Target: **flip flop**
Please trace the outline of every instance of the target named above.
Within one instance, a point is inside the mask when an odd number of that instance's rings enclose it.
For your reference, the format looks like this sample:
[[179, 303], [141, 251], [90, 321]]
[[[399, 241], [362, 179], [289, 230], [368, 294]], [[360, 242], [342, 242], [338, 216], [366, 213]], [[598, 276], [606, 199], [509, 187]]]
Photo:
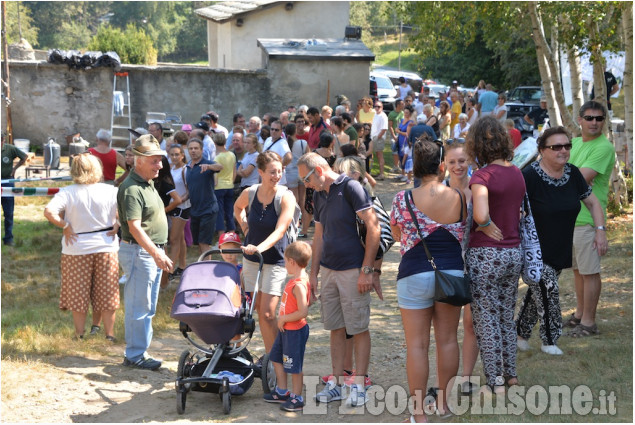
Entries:
[[587, 337], [595, 335], [599, 335], [599, 331], [596, 324], [589, 326], [585, 326], [580, 323], [579, 325], [569, 332], [566, 335], [575, 338]]

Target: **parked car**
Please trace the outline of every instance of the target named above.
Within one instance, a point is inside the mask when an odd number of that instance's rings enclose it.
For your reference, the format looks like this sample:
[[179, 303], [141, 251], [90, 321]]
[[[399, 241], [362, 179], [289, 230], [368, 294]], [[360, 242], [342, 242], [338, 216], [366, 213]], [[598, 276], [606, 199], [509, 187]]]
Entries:
[[439, 97], [439, 92], [444, 91], [447, 93], [449, 89], [447, 86], [440, 84], [429, 84], [425, 86], [430, 88], [430, 96], [436, 99]]
[[374, 68], [373, 73], [377, 74], [381, 74], [386, 76], [390, 79], [394, 86], [400, 86], [399, 77], [405, 77], [406, 81], [412, 88], [415, 93], [421, 93], [423, 86], [423, 81], [421, 77], [417, 74], [413, 72], [407, 71], [401, 71], [393, 69], [381, 68]]
[[[390, 110], [394, 109], [394, 102], [398, 97], [398, 93], [391, 81], [387, 76], [378, 73], [372, 72], [370, 74], [370, 95], [375, 99], [381, 101], [385, 110]], [[373, 96], [373, 88], [376, 84], [376, 94]]]
[[505, 104], [508, 110], [507, 117], [512, 119], [516, 117], [523, 117], [532, 110], [540, 107], [540, 99], [542, 96], [542, 90], [540, 86], [520, 86], [513, 89], [507, 96], [507, 101]]

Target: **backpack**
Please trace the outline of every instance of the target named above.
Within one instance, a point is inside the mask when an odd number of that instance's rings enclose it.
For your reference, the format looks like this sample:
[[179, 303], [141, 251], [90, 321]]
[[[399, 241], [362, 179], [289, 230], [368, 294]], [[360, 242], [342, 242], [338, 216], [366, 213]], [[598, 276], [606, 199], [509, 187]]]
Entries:
[[[294, 212], [290, 223], [287, 229], [286, 234], [289, 245], [297, 240], [299, 232], [299, 221], [301, 214], [300, 208], [296, 201], [295, 204]], [[276, 214], [280, 215], [282, 198], [287, 191], [290, 191], [286, 186], [278, 186], [273, 202]], [[248, 187], [248, 210], [250, 209], [260, 184], [256, 184]]]

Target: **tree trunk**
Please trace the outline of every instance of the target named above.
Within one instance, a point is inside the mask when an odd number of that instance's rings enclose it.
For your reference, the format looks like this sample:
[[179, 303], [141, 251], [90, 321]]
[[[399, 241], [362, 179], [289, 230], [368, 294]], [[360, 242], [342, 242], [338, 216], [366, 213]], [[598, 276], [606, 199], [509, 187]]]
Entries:
[[[633, 67], [633, 6], [632, 2], [623, 2], [622, 19], [622, 23], [625, 51], [625, 64], [622, 89], [624, 94], [625, 116], [625, 127], [624, 129], [627, 147], [627, 154], [631, 159], [633, 156]], [[626, 164], [626, 168], [630, 169], [632, 164]]]
[[[598, 30], [597, 23], [592, 16], [586, 22], [589, 35], [589, 48], [591, 56], [590, 58], [593, 66], [594, 92], [594, 100], [602, 104], [607, 108], [607, 90], [604, 76], [605, 66], [605, 61], [602, 55], [602, 49], [601, 36]], [[605, 126], [605, 132], [610, 131], [610, 126]]]
[[547, 99], [549, 115], [549, 125], [553, 127], [562, 123], [560, 116], [559, 106], [556, 100], [556, 95], [550, 68], [548, 62], [551, 52], [544, 36], [544, 31], [541, 18], [538, 11], [536, 2], [528, 2], [528, 9], [532, 25], [532, 37], [535, 44], [539, 70], [542, 82], [543, 92]]
[[[584, 97], [582, 84], [581, 71], [580, 54], [577, 46], [569, 46], [567, 49], [567, 60], [569, 65], [571, 85], [572, 107], [572, 116], [577, 116], [580, 109], [584, 101]], [[570, 30], [571, 26], [571, 22], [569, 17], [565, 15], [561, 15], [559, 18], [559, 22], [565, 29]], [[580, 135], [579, 125], [576, 125], [576, 131], [572, 131], [574, 137]]]

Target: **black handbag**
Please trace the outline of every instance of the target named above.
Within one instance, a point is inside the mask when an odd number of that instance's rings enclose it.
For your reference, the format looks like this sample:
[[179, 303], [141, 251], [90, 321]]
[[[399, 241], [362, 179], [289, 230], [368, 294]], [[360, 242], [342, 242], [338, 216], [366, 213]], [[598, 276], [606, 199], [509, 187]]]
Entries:
[[[434, 259], [430, 253], [421, 232], [418, 221], [412, 207], [413, 201], [411, 190], [405, 192], [405, 202], [416, 227], [428, 259], [435, 273], [435, 292], [434, 301], [450, 304], [456, 306], [464, 306], [472, 301], [470, 286], [469, 276], [465, 274], [461, 277], [451, 275], [437, 269]], [[463, 197], [459, 190], [457, 192], [463, 201]]]

